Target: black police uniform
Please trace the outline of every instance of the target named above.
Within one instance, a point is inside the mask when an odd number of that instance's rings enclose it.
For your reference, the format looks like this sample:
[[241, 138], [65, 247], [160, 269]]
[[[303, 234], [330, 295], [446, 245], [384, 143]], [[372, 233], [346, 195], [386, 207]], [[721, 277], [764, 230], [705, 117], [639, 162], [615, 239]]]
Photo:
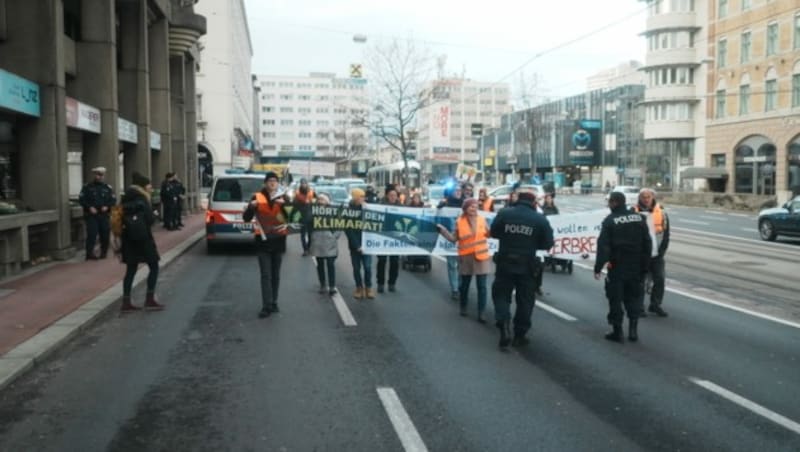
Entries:
[[519, 200], [514, 206], [501, 209], [492, 223], [491, 236], [499, 240], [499, 249], [494, 258], [496, 265], [496, 273], [492, 288], [492, 295], [495, 308], [496, 324], [501, 331], [500, 348], [509, 346], [510, 336], [510, 308], [512, 291], [516, 290], [517, 307], [514, 317], [514, 339], [516, 345], [524, 345], [527, 341], [525, 335], [531, 326], [531, 316], [535, 301], [536, 273], [541, 271], [540, 261], [536, 256], [536, 251], [551, 249], [554, 243], [553, 232], [547, 219], [536, 210], [531, 200]]
[[608, 322], [615, 330], [605, 337], [611, 340], [622, 341], [621, 328], [624, 316], [622, 307], [623, 303], [631, 324], [630, 339], [637, 340], [636, 323], [643, 309], [641, 295], [643, 278], [646, 273], [651, 251], [651, 241], [645, 217], [640, 214], [628, 211], [623, 204], [604, 219], [598, 241], [597, 256], [594, 269], [595, 273], [600, 273], [607, 262], [609, 266], [605, 287], [609, 303]]
[[183, 227], [182, 219], [183, 197], [185, 194], [185, 187], [179, 180], [175, 179], [170, 182], [171, 186], [171, 192], [174, 197], [174, 200], [172, 214], [172, 224], [173, 228]]
[[[86, 256], [87, 260], [95, 258], [94, 253], [94, 249], [97, 238], [99, 236], [101, 247], [101, 258], [105, 258], [109, 247], [110, 227], [110, 210], [116, 203], [116, 198], [112, 187], [104, 182], [97, 181], [95, 180], [85, 185], [82, 189], [79, 195], [79, 202], [84, 210], [84, 217], [86, 224]], [[90, 212], [92, 206], [98, 211], [95, 215]], [[101, 211], [102, 207], [107, 207], [106, 213]]]

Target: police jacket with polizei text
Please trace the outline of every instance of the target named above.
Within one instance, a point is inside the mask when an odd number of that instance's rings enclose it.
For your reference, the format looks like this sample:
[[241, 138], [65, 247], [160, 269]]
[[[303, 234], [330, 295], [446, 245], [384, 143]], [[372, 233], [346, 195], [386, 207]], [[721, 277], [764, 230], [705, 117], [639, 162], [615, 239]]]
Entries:
[[113, 188], [104, 182], [100, 182], [96, 180], [84, 185], [79, 195], [79, 203], [83, 208], [85, 213], [89, 214], [89, 208], [92, 207], [96, 208], [99, 212], [102, 207], [108, 207], [109, 209], [116, 204], [116, 197]]
[[600, 273], [607, 262], [611, 268], [625, 275], [636, 276], [646, 273], [651, 253], [651, 240], [645, 217], [638, 213], [628, 211], [624, 206], [614, 210], [604, 219], [598, 239], [596, 260], [594, 269], [595, 273]]
[[[512, 207], [508, 207], [500, 210], [492, 223], [491, 230], [491, 237], [499, 240], [498, 262], [511, 256], [515, 259], [522, 258], [533, 258], [537, 250], [550, 250], [554, 244], [553, 231], [547, 219], [541, 214], [536, 211], [534, 206], [526, 202], [519, 202]], [[520, 269], [521, 274], [526, 270]]]

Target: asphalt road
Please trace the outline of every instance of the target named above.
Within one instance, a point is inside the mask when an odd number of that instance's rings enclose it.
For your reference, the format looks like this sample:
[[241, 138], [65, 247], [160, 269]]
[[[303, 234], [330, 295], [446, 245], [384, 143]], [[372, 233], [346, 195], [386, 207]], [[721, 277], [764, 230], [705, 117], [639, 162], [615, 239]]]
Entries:
[[312, 259], [298, 256], [299, 244], [293, 238], [284, 264], [279, 316], [258, 320], [259, 291], [255, 256], [243, 250], [207, 257], [201, 243], [163, 272], [158, 292], [169, 307], [165, 312], [110, 316], [0, 395], [0, 449], [12, 451], [54, 451], [383, 450], [573, 450], [616, 451], [656, 450], [795, 451], [800, 449], [800, 326], [781, 323], [669, 293], [664, 304], [671, 317], [642, 319], [640, 343], [613, 344], [604, 340], [606, 308], [601, 285], [579, 266], [573, 274], [545, 274], [545, 298], [551, 310], [535, 309], [531, 346], [504, 354], [497, 349], [497, 330], [474, 321], [474, 298], [469, 318], [458, 317], [456, 305], [448, 299], [445, 264], [435, 259], [432, 273], [401, 272], [398, 292], [367, 301], [355, 301], [346, 250], [338, 259], [339, 289], [356, 325], [348, 327], [329, 296], [317, 294]]

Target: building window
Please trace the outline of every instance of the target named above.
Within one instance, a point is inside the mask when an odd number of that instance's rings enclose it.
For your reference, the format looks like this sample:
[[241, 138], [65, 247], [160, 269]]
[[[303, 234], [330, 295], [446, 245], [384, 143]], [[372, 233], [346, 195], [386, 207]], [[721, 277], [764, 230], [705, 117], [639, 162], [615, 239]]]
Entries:
[[800, 74], [794, 74], [792, 77], [792, 108], [800, 107]]
[[728, 12], [728, 0], [719, 0], [718, 3], [718, 18], [723, 18], [727, 16]]
[[281, 96], [280, 94], [280, 99], [283, 100], [292, 100], [292, 95], [290, 94], [282, 94]]
[[721, 39], [718, 43], [718, 53], [717, 51], [718, 67], [723, 69], [727, 63], [727, 39]]
[[309, 114], [311, 113], [311, 109], [307, 107], [300, 107], [302, 108], [298, 108], [298, 113], [305, 114]]
[[264, 138], [276, 138], [276, 133], [274, 132], [265, 132], [262, 134]]
[[766, 56], [774, 55], [777, 53], [778, 43], [778, 23], [770, 23], [767, 28]]
[[311, 120], [299, 120], [298, 123], [299, 126], [311, 126], [312, 123]]
[[292, 151], [294, 150], [294, 146], [292, 145], [281, 145], [280, 150], [283, 151]]
[[739, 114], [744, 115], [749, 114], [750, 110], [750, 85], [740, 85], [739, 108]]
[[280, 121], [280, 125], [283, 126], [293, 126], [294, 123], [293, 120], [289, 119], [283, 119]]
[[794, 18], [793, 49], [800, 49], [800, 13], [797, 13]]
[[777, 94], [777, 80], [772, 79], [765, 82], [765, 111], [771, 111], [776, 108]]
[[752, 40], [752, 36], [750, 30], [741, 34], [741, 63], [745, 63], [749, 62], [751, 53]]
[[325, 120], [318, 120], [316, 123], [317, 127], [328, 127], [329, 125], [329, 121]]
[[751, 7], [751, 0], [742, 0], [741, 7], [743, 11], [745, 10], [749, 10]]
[[275, 120], [273, 119], [268, 119], [264, 120], [264, 125], [275, 125]]
[[309, 95], [299, 95], [298, 98], [299, 100], [304, 101], [309, 101], [311, 100], [311, 96]]
[[298, 134], [298, 138], [304, 139], [308, 138], [312, 138], [312, 133], [308, 132], [299, 132]]
[[280, 110], [281, 113], [293, 113], [293, 107], [281, 107]]
[[716, 90], [716, 118], [724, 118], [726, 110], [726, 90]]

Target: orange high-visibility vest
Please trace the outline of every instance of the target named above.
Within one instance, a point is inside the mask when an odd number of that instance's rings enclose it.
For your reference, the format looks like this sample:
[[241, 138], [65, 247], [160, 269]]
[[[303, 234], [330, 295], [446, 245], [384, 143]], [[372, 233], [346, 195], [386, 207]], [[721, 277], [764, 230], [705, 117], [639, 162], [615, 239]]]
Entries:
[[255, 235], [260, 236], [263, 232], [266, 237], [284, 236], [288, 234], [288, 228], [277, 230], [276, 228], [287, 223], [282, 210], [282, 203], [275, 202], [270, 204], [267, 198], [263, 193], [259, 192], [254, 195], [258, 204], [255, 215], [256, 219], [256, 226], [254, 230]]
[[[655, 229], [656, 233], [659, 234], [663, 233], [665, 229], [665, 221], [662, 209], [661, 209], [660, 205], [656, 204], [652, 211]], [[640, 206], [636, 205], [634, 208], [636, 212], [640, 212]]]
[[474, 255], [476, 260], [481, 261], [489, 259], [489, 248], [487, 239], [489, 235], [488, 227], [484, 218], [480, 216], [476, 216], [476, 229], [473, 230], [467, 217], [463, 214], [457, 221], [458, 245], [457, 243], [459, 256]]
[[309, 188], [308, 192], [305, 195], [301, 193], [299, 189], [295, 192], [295, 196], [294, 199], [299, 203], [305, 204], [310, 203], [313, 198], [314, 198], [314, 194], [313, 190]]
[[482, 202], [480, 209], [480, 210], [490, 212], [493, 210], [493, 199], [488, 197]]

